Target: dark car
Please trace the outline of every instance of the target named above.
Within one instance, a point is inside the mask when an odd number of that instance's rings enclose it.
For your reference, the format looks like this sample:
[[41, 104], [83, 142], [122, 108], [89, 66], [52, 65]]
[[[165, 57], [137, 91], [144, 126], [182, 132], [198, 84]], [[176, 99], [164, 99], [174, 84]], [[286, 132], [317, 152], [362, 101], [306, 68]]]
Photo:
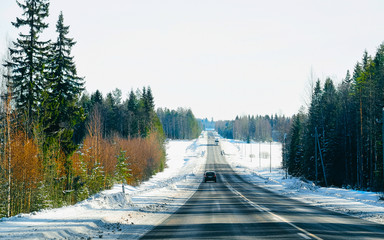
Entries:
[[217, 182], [216, 181], [216, 175], [214, 171], [207, 171], [206, 173], [205, 171], [204, 178], [204, 182], [211, 181]]

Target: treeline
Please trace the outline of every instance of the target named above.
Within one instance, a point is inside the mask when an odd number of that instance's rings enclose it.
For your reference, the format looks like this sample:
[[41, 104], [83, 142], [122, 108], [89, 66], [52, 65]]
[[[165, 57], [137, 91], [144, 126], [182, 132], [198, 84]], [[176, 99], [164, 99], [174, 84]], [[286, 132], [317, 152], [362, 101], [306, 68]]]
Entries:
[[8, 53], [0, 68], [2, 84], [1, 93], [0, 125], [0, 218], [38, 210], [44, 208], [58, 207], [80, 201], [101, 190], [110, 187], [114, 183], [127, 183], [134, 184], [148, 178], [154, 173], [163, 169], [165, 164], [164, 137], [162, 127], [154, 109], [154, 101], [150, 87], [130, 93], [128, 99], [123, 101], [120, 90], [116, 90], [103, 97], [99, 90], [90, 95], [84, 93], [84, 79], [77, 75], [76, 66], [70, 51], [75, 44], [73, 38], [68, 37], [69, 27], [64, 24], [63, 13], [59, 15], [56, 27], [57, 40], [41, 40], [40, 36], [49, 25], [44, 22], [49, 13], [49, 0], [25, 0], [16, 2], [23, 12], [12, 24], [21, 31], [18, 38], [10, 45]]
[[330, 185], [351, 187], [356, 189], [375, 190], [373, 191], [383, 190], [384, 176], [383, 165], [384, 161], [383, 150], [383, 126], [384, 86], [384, 44], [377, 49], [375, 56], [370, 56], [366, 51], [361, 61], [356, 64], [352, 76], [348, 71], [345, 78], [337, 87], [329, 77], [322, 85], [318, 79], [314, 87], [308, 112], [301, 111], [293, 117], [293, 123], [288, 137], [284, 156], [286, 160], [285, 166], [291, 175], [303, 177], [323, 185]]
[[291, 120], [289, 117], [274, 115], [276, 116], [270, 115], [261, 116], [257, 115], [258, 116], [245, 116], [239, 117], [237, 116], [235, 120], [225, 121], [215, 121], [215, 127], [216, 131], [222, 136], [226, 138], [235, 139], [245, 140], [249, 142], [250, 140], [261, 141], [278, 141], [283, 142], [284, 134], [288, 132], [290, 128]]
[[[141, 90], [137, 89], [135, 92], [131, 90], [127, 99], [125, 100], [122, 99], [122, 92], [120, 89], [116, 89], [103, 97], [102, 93], [98, 90], [92, 94], [84, 93], [80, 98], [79, 103], [84, 110], [86, 116], [90, 116], [93, 111], [96, 108], [100, 114], [103, 125], [103, 129], [101, 129], [104, 137], [110, 138], [116, 136], [127, 138], [147, 137], [153, 131], [163, 134], [162, 126], [159, 118], [156, 114], [155, 109], [154, 98], [150, 87], [144, 88]], [[80, 136], [76, 136], [77, 139], [82, 139], [85, 135], [84, 131], [79, 131]], [[84, 127], [80, 127], [79, 129], [84, 129]]]
[[195, 117], [190, 109], [179, 108], [176, 110], [172, 110], [165, 108], [157, 108], [157, 114], [162, 124], [164, 132], [167, 138], [176, 139], [192, 139], [196, 138], [201, 134], [202, 128], [198, 121]]

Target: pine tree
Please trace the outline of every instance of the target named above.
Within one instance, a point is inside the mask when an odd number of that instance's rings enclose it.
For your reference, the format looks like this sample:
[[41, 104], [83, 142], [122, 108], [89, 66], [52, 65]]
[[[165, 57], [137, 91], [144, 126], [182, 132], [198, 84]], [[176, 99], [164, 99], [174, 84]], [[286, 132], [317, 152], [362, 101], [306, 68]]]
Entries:
[[30, 131], [31, 124], [36, 117], [36, 112], [40, 103], [40, 98], [44, 88], [47, 58], [49, 49], [49, 41], [40, 41], [40, 34], [48, 27], [48, 23], [44, 23], [44, 19], [49, 16], [49, 4], [48, 0], [25, 0], [23, 3], [16, 1], [19, 7], [23, 9], [23, 18], [17, 18], [16, 21], [11, 23], [17, 28], [27, 27], [29, 31], [27, 34], [20, 33], [18, 38], [10, 49], [12, 60], [6, 63], [13, 67], [13, 90], [17, 108], [19, 112], [25, 115], [27, 129]]

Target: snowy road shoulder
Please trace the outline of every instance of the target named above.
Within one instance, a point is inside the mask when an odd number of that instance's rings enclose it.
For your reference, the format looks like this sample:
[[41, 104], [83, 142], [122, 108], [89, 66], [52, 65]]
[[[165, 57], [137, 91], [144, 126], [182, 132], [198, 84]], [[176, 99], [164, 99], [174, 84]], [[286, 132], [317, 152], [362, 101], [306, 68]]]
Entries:
[[286, 178], [285, 173], [281, 168], [282, 162], [281, 143], [256, 143], [248, 144], [240, 142], [221, 138], [220, 143], [228, 162], [236, 172], [249, 182], [259, 185], [283, 195], [285, 195], [303, 202], [360, 218], [378, 223], [384, 224], [384, 201], [380, 200], [381, 194], [372, 192], [359, 191], [348, 189], [319, 187], [310, 182], [306, 182], [296, 178], [290, 177]]
[[125, 194], [123, 194], [121, 185], [115, 185], [113, 189], [104, 191], [91, 197], [84, 201], [72, 206], [49, 210], [45, 210], [35, 213], [16, 216], [9, 219], [3, 219], [0, 223], [0, 239], [92, 239], [96, 238], [109, 239], [137, 239], [165, 219], [183, 205], [196, 190], [200, 183], [206, 159], [207, 137], [206, 133], [193, 141], [169, 141], [167, 145], [167, 168], [162, 172], [155, 175], [148, 181], [137, 187], [125, 186]]

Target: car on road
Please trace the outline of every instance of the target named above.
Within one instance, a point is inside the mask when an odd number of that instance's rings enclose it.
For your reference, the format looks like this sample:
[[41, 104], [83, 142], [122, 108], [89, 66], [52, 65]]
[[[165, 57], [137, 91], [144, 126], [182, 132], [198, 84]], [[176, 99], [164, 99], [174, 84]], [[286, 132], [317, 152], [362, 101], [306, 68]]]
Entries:
[[217, 182], [216, 181], [216, 173], [213, 171], [206, 171], [204, 175], [204, 182], [211, 181]]
[[215, 145], [218, 146], [219, 144], [219, 139], [217, 137], [215, 140]]

